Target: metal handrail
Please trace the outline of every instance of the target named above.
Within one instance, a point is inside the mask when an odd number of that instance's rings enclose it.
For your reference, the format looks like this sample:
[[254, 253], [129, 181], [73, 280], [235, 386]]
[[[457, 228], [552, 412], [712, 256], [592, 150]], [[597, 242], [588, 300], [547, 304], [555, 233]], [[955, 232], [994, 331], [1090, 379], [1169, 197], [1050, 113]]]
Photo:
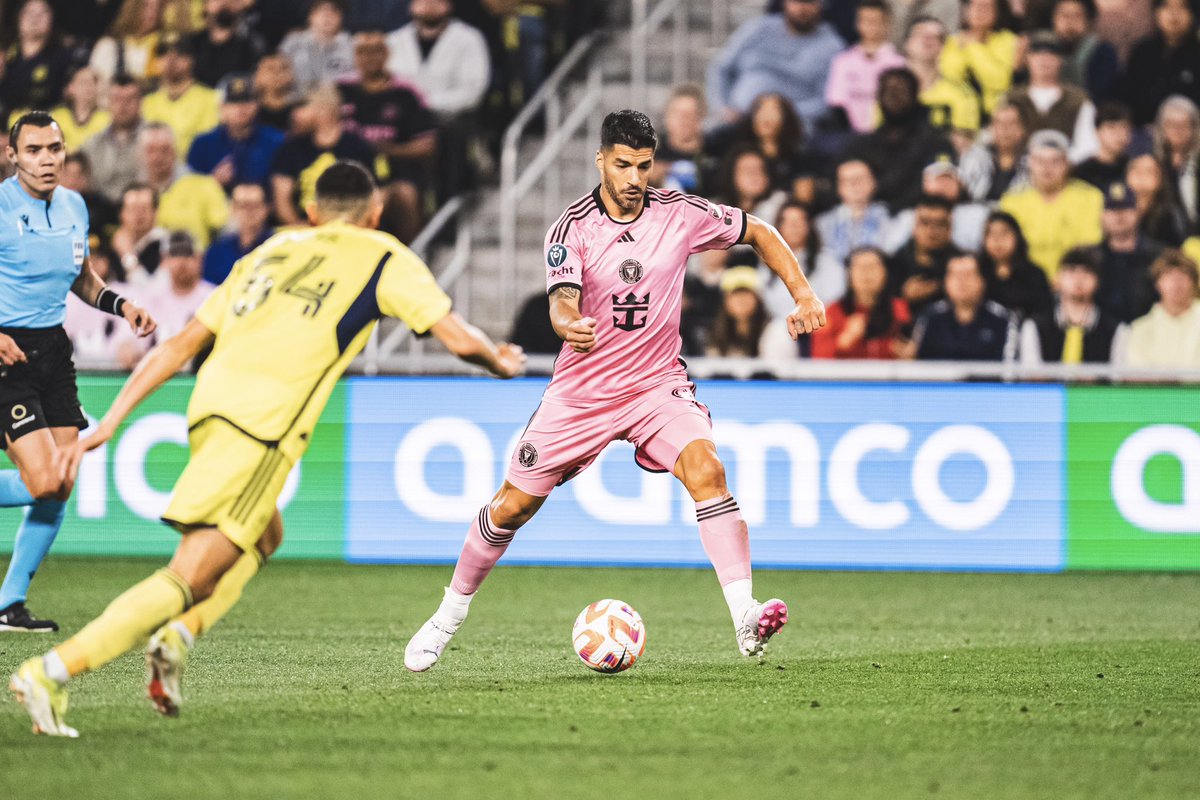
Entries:
[[685, 0], [661, 0], [651, 13], [647, 13], [648, 0], [633, 0], [631, 40], [631, 73], [632, 95], [643, 107], [648, 102], [647, 81], [650, 38], [669, 17], [674, 17], [672, 48], [672, 83], [678, 84], [684, 81], [687, 67], [688, 49], [686, 43], [688, 12], [689, 8]]
[[[579, 40], [567, 54], [509, 126], [504, 136], [501, 156], [500, 219], [501, 296], [503, 301], [511, 306], [515, 300], [516, 246], [517, 209], [520, 201], [532, 186], [534, 181], [545, 172], [592, 109], [587, 107], [589, 103], [598, 103], [600, 96], [600, 75], [597, 65], [593, 64], [589, 76], [589, 90], [583, 101], [573, 109], [567, 120], [571, 125], [569, 136], [563, 118], [563, 89], [569, 77], [599, 41], [600, 33], [591, 33]], [[529, 124], [543, 108], [545, 112], [545, 128], [550, 135], [541, 150], [518, 177], [518, 160], [522, 138]], [[546, 198], [547, 205], [557, 201], [559, 190], [558, 173], [550, 170]]]

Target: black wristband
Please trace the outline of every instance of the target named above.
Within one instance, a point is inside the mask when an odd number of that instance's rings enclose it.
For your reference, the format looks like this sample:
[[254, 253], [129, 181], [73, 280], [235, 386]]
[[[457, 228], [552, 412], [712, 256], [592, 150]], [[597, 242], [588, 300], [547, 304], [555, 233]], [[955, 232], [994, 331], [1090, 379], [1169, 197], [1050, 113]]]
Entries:
[[126, 300], [107, 287], [103, 287], [96, 299], [95, 307], [100, 310], [115, 316], [122, 316], [124, 307]]

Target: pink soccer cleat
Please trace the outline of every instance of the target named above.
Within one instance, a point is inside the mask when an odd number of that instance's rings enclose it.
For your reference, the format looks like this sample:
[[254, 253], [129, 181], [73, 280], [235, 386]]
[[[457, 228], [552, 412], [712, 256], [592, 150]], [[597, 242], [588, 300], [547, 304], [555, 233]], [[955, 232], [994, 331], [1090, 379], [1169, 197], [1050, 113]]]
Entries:
[[736, 636], [740, 652], [746, 656], [762, 656], [771, 637], [782, 629], [788, 620], [788, 607], [782, 600], [774, 598], [760, 604], [756, 603], [749, 608], [743, 617], [742, 623], [736, 628]]

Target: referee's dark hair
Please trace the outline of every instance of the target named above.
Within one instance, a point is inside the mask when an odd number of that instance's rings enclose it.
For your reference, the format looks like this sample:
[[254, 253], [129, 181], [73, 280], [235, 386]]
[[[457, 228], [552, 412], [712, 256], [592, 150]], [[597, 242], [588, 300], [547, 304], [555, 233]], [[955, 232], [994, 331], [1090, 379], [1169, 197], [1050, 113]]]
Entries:
[[365, 211], [376, 190], [376, 183], [370, 172], [356, 161], [342, 160], [330, 166], [320, 176], [315, 185], [316, 205], [326, 212], [357, 215]]
[[58, 124], [54, 118], [46, 111], [31, 111], [20, 116], [12, 125], [9, 135], [9, 145], [16, 150], [19, 136], [22, 129], [26, 127], [43, 128]]
[[640, 111], [627, 109], [610, 113], [604, 119], [601, 130], [601, 148], [607, 150], [618, 144], [637, 149], [656, 149], [658, 140], [655, 130], [649, 118]]

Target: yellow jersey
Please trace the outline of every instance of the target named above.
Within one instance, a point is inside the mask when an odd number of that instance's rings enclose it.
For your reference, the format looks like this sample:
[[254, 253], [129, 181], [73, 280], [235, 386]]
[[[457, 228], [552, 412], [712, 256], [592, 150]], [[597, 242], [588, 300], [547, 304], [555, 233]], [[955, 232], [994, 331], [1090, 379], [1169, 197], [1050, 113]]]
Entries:
[[1019, 191], [1006, 193], [1000, 200], [999, 209], [1009, 213], [1017, 220], [1028, 242], [1030, 260], [1043, 269], [1049, 279], [1053, 280], [1058, 270], [1061, 258], [1073, 247], [1094, 245], [1101, 242], [1103, 235], [1101, 224], [1105, 196], [1091, 185], [1079, 180], [1070, 180], [1053, 201], [1047, 202], [1043, 195], [1031, 187]]
[[219, 99], [216, 91], [195, 82], [176, 99], [171, 99], [165, 88], [147, 95], [142, 102], [142, 116], [148, 122], [161, 122], [167, 124], [175, 134], [178, 161], [185, 161], [192, 141], [199, 135], [216, 127], [219, 122]]
[[76, 120], [72, 110], [64, 104], [56, 108], [50, 112], [62, 131], [65, 143], [69, 151], [76, 151], [80, 149], [94, 136], [106, 129], [111, 124], [111, 113], [102, 109], [97, 109], [85, 120], [81, 122]]
[[1007, 30], [992, 31], [984, 42], [970, 41], [963, 33], [955, 34], [947, 39], [940, 56], [939, 67], [943, 76], [950, 80], [970, 85], [980, 96], [984, 111], [990, 115], [1003, 95], [1010, 89], [1017, 64], [1020, 39], [1015, 33]]
[[306, 449], [311, 433], [339, 377], [364, 346], [376, 321], [384, 315], [401, 319], [416, 333], [425, 333], [450, 312], [451, 300], [438, 286], [427, 266], [393, 236], [336, 221], [312, 228], [293, 229], [276, 234], [237, 262], [229, 276], [196, 312], [195, 318], [216, 335], [213, 351], [199, 371], [188, 408], [189, 429], [216, 417], [265, 444], [276, 445], [294, 461]]

